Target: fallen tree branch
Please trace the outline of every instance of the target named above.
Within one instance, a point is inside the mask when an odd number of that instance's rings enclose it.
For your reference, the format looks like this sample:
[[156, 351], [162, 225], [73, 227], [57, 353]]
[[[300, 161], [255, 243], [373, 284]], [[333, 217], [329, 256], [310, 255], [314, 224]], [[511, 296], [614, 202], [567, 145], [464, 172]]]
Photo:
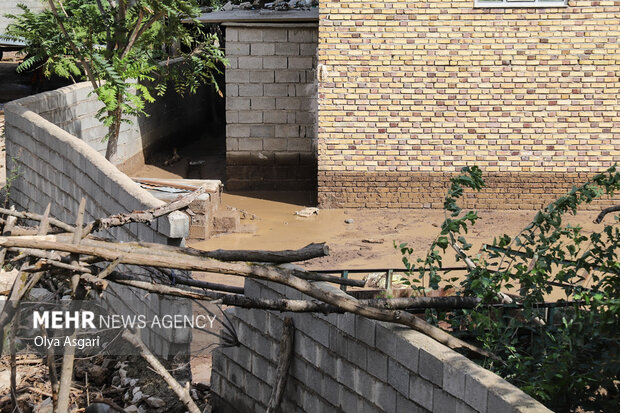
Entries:
[[137, 211], [130, 213], [123, 213], [110, 216], [111, 217], [97, 219], [87, 225], [82, 232], [82, 238], [92, 232], [100, 231], [108, 228], [122, 226], [132, 222], [147, 223], [155, 219], [168, 214], [172, 212], [186, 207], [190, 204], [206, 191], [206, 186], [201, 186], [196, 190], [180, 199], [161, 206], [143, 211]]
[[276, 370], [276, 380], [273, 387], [270, 399], [268, 403], [266, 413], [273, 413], [277, 412], [282, 400], [288, 377], [288, 373], [293, 356], [294, 332], [293, 320], [289, 317], [285, 317], [283, 324], [283, 331], [280, 345], [280, 349], [278, 359], [278, 364]]
[[149, 350], [138, 336], [128, 330], [124, 330], [121, 337], [140, 350], [141, 355], [151, 366], [156, 373], [160, 375], [172, 390], [176, 393], [180, 400], [186, 406], [190, 413], [201, 413], [200, 411], [190, 396], [189, 387], [189, 381], [187, 382], [188, 386], [184, 388], [170, 374], [166, 369], [159, 361]]
[[[11, 209], [0, 208], [0, 214], [11, 216], [18, 218], [26, 219], [40, 222], [44, 220], [45, 216], [29, 212], [25, 212], [10, 210]], [[63, 222], [57, 219], [49, 217], [48, 220], [49, 224], [68, 232], [74, 232], [74, 227]]]
[[315, 258], [322, 257], [329, 255], [329, 247], [324, 243], [312, 243], [300, 249], [296, 250], [270, 251], [256, 250], [252, 251], [244, 250], [224, 250], [220, 249], [212, 251], [205, 252], [203, 256], [223, 261], [245, 261], [258, 262], [281, 263], [286, 263], [304, 261]]
[[598, 223], [602, 222], [602, 221], [606, 215], [612, 212], [616, 212], [620, 211], [620, 205], [616, 205], [618, 206], [614, 206], [607, 208], [603, 209], [601, 212], [593, 222], [598, 224]]
[[[187, 290], [165, 285], [131, 279], [115, 274], [108, 279], [114, 282], [154, 293], [192, 299], [209, 301], [217, 300], [226, 305], [250, 309], [260, 309], [284, 312], [316, 312], [325, 314], [332, 313], [344, 313], [345, 311], [338, 307], [318, 301], [283, 299], [267, 299], [247, 297], [239, 294], [227, 294], [205, 291]], [[387, 309], [423, 309], [427, 308], [450, 309], [468, 309], [475, 308], [481, 300], [473, 297], [462, 297], [452, 296], [450, 297], [421, 297], [381, 299], [358, 300], [360, 304], [372, 307]]]

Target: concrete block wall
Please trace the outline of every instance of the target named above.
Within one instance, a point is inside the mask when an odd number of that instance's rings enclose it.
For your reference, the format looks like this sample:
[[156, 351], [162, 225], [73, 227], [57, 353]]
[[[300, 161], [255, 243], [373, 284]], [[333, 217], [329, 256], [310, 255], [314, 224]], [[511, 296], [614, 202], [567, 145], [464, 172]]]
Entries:
[[[285, 316], [293, 317], [295, 328], [294, 355], [281, 408], [281, 412], [361, 412], [412, 413], [435, 412], [439, 413], [474, 412], [502, 413], [507, 412], [551, 412], [542, 405], [509, 383], [464, 357], [418, 332], [350, 314], [337, 315], [297, 314], [235, 308], [227, 311], [235, 326], [241, 343], [239, 347], [214, 350], [211, 385], [221, 412], [265, 412], [275, 378], [283, 320]], [[270, 299], [286, 298], [297, 299], [311, 299], [292, 289], [273, 283], [246, 279], [245, 290], [246, 296]], [[332, 286], [321, 284], [325, 288], [337, 293], [343, 293]]]
[[39, 0], [0, 0], [0, 34], [6, 33], [6, 28], [9, 24], [15, 21], [4, 16], [7, 14], [12, 14], [19, 15], [23, 13], [21, 9], [16, 6], [19, 4], [23, 4], [27, 6], [31, 11], [39, 11], [44, 9], [45, 3]]
[[[144, 161], [144, 157], [151, 147], [164, 142], [168, 138], [173, 138], [177, 142], [188, 134], [196, 134], [200, 129], [204, 116], [206, 87], [196, 94], [181, 97], [171, 90], [151, 104], [147, 104], [145, 110], [150, 116], [129, 117], [130, 123], [122, 123], [116, 154], [110, 161], [124, 170], [131, 169], [135, 165]], [[103, 140], [109, 130], [94, 116], [104, 106], [93, 92], [92, 86], [87, 81], [78, 84], [39, 94], [35, 97], [29, 97], [21, 100], [23, 106], [35, 111], [43, 118], [82, 140], [104, 156], [108, 142]]]
[[[42, 214], [49, 202], [51, 206], [51, 215], [68, 223], [75, 221], [81, 197], [86, 199], [85, 222], [117, 213], [158, 207], [165, 204], [141, 188], [84, 141], [42, 117], [37, 112], [69, 112], [62, 107], [87, 89], [79, 85], [17, 100], [5, 105], [5, 127], [9, 202], [18, 209]], [[147, 225], [136, 223], [97, 234], [121, 241], [140, 241], [177, 245], [181, 244], [189, 231], [189, 219], [186, 214], [176, 211]], [[153, 294], [146, 295], [131, 288], [120, 288], [111, 286], [105, 297], [110, 307], [121, 313], [131, 310], [146, 314], [174, 314], [192, 309], [176, 300], [162, 299]], [[143, 338], [156, 354], [166, 357], [189, 343], [189, 336], [184, 337], [176, 336], [173, 330], [153, 331]], [[119, 270], [145, 277], [157, 276], [146, 270], [119, 266]], [[52, 101], [59, 105], [55, 108]]]
[[232, 189], [316, 189], [316, 86], [317, 25], [313, 23], [225, 23], [225, 49], [230, 65], [226, 70], [226, 118], [227, 188]]
[[[319, 55], [322, 77], [319, 87], [318, 134], [318, 199], [323, 207], [356, 206], [419, 207], [441, 204], [443, 192], [424, 190], [429, 181], [445, 187], [450, 175], [466, 165], [479, 165], [489, 178], [489, 186], [468, 205], [494, 209], [540, 208], [565, 193], [565, 189], [620, 161], [620, 108], [618, 104], [620, 57], [618, 13], [620, 8], [618, 1], [571, 0], [563, 8], [474, 8], [474, 0], [436, 0], [413, 2], [378, 0], [370, 3], [353, 0], [322, 0], [320, 6]], [[619, 203], [618, 198], [589, 206], [596, 209]]]

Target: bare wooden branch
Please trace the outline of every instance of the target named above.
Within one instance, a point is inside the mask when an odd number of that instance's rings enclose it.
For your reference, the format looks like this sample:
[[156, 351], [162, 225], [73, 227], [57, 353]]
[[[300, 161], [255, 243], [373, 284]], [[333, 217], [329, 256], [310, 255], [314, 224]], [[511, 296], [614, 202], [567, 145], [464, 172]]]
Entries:
[[98, 219], [90, 223], [84, 228], [83, 235], [85, 236], [92, 232], [98, 231], [113, 227], [122, 226], [132, 222], [148, 223], [157, 218], [168, 214], [172, 212], [186, 207], [192, 202], [206, 191], [206, 186], [201, 186], [195, 191], [177, 200], [159, 207], [153, 208], [143, 211], [137, 211], [130, 213], [126, 213], [118, 214], [105, 218]]
[[160, 375], [172, 390], [176, 393], [180, 400], [186, 406], [190, 413], [201, 413], [200, 411], [192, 399], [189, 391], [189, 387], [182, 387], [151, 352], [149, 350], [138, 336], [126, 329], [122, 334], [122, 337], [131, 344], [140, 350], [141, 355], [151, 366], [156, 373]]
[[49, 229], [49, 221], [50, 217], [49, 216], [51, 208], [51, 203], [48, 203], [48, 204], [44, 212], [43, 217], [41, 220], [38, 231], [38, 235], [42, 235], [47, 234], [47, 233]]
[[620, 211], [620, 205], [616, 205], [618, 206], [614, 206], [607, 208], [603, 209], [601, 212], [593, 222], [598, 224], [598, 223], [602, 222], [602, 221], [607, 214]]
[[[23, 211], [13, 211], [9, 209], [0, 208], [0, 214], [17, 217], [18, 218], [36, 221], [42, 221], [45, 217], [42, 215]], [[49, 224], [68, 232], [74, 232], [74, 227], [54, 218], [48, 217]]]
[[[212, 272], [246, 277], [271, 281], [292, 287], [312, 297], [336, 306], [345, 311], [355, 313], [362, 316], [378, 320], [399, 323], [424, 333], [441, 343], [453, 349], [464, 349], [480, 356], [489, 357], [497, 359], [494, 355], [465, 342], [430, 324], [421, 319], [400, 310], [381, 309], [363, 306], [357, 300], [328, 291], [312, 284], [300, 276], [311, 274], [303, 270], [290, 269], [279, 266], [236, 262], [228, 263], [218, 261], [211, 259], [200, 259], [185, 255], [178, 258], [162, 255], [145, 256], [144, 254], [127, 253], [120, 258], [122, 263], [138, 265]], [[98, 256], [110, 261], [119, 258], [119, 254], [105, 249], [88, 246], [46, 241], [37, 241], [35, 247]], [[19, 237], [0, 237], [0, 247], [32, 247], [32, 239], [24, 240]]]
[[288, 377], [288, 373], [293, 356], [294, 332], [293, 320], [289, 317], [285, 317], [283, 325], [283, 331], [280, 345], [280, 349], [278, 359], [278, 364], [276, 370], [276, 380], [274, 384], [270, 399], [268, 403], [266, 413], [273, 413], [277, 412], [282, 400]]
[[[114, 274], [111, 278], [113, 282], [145, 290], [154, 293], [207, 301], [217, 300], [226, 305], [252, 309], [261, 309], [285, 312], [317, 312], [326, 314], [331, 313], [344, 313], [345, 311], [336, 306], [317, 301], [282, 299], [272, 299], [252, 298], [237, 294], [224, 294], [215, 292], [180, 289], [176, 287], [136, 280]], [[474, 297], [461, 297], [451, 296], [449, 297], [422, 297], [379, 299], [359, 300], [360, 304], [372, 307], [387, 309], [423, 309], [427, 308], [446, 309], [457, 309], [474, 308], [481, 301]]]

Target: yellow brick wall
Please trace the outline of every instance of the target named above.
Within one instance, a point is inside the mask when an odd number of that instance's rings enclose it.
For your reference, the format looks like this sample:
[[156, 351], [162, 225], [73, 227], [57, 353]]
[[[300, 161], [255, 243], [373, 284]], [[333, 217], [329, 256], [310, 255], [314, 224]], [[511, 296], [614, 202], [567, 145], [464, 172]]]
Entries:
[[[339, 199], [339, 176], [362, 173], [369, 178], [395, 173], [411, 178], [418, 174], [455, 172], [465, 165], [478, 165], [488, 174], [511, 174], [561, 179], [563, 172], [569, 178], [601, 170], [620, 160], [620, 1], [570, 1], [567, 8], [513, 9], [473, 9], [474, 0], [398, 1], [322, 0], [320, 8], [319, 53], [320, 74], [318, 128], [319, 200], [329, 205], [339, 205], [328, 200]], [[357, 181], [350, 192], [364, 192], [366, 187]]]

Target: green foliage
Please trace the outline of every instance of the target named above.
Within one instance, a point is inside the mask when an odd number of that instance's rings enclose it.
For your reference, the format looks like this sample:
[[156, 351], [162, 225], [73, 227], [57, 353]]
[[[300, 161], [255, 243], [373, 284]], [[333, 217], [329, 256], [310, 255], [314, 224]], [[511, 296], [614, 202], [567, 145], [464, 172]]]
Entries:
[[200, 12], [197, 0], [137, 0], [133, 1], [89, 0], [55, 0], [53, 9], [34, 14], [21, 4], [22, 15], [9, 15], [14, 21], [8, 28], [9, 37], [26, 39], [28, 56], [17, 70], [24, 71], [40, 66], [48, 77], [53, 73], [66, 78], [91, 81], [95, 92], [104, 105], [98, 116], [111, 129], [107, 137], [116, 140], [121, 122], [126, 120], [129, 115], [143, 115], [146, 103], [155, 101], [154, 95], [164, 95], [169, 81], [178, 93], [195, 92], [202, 84], [216, 84], [214, 76], [226, 62], [216, 35], [207, 32], [191, 22]]
[[[619, 217], [599, 231], [586, 236], [580, 227], [563, 224], [565, 214], [576, 214], [580, 206], [591, 202], [602, 195], [612, 195], [620, 189], [620, 174], [614, 166], [563, 196], [535, 215], [531, 223], [514, 238], [504, 235], [497, 237], [492, 244], [478, 256], [470, 257], [465, 253], [470, 247], [463, 234], [479, 218], [474, 211], [463, 212], [457, 203], [466, 189], [479, 190], [484, 185], [479, 168], [463, 168], [461, 174], [451, 180], [451, 186], [445, 199], [446, 218], [437, 239], [433, 242], [425, 259], [418, 259], [419, 268], [410, 264], [413, 250], [405, 244], [398, 245], [414, 285], [426, 283], [430, 289], [455, 288], [456, 294], [479, 297], [482, 301], [476, 309], [447, 312], [427, 311], [427, 319], [432, 322], [443, 320], [451, 323], [453, 334], [472, 341], [499, 356], [505, 363], [486, 360], [485, 365], [556, 411], [573, 411], [578, 407], [600, 411], [614, 411], [618, 404], [620, 372], [620, 263], [618, 257], [620, 242]], [[456, 278], [441, 279], [442, 253], [453, 246], [463, 251], [457, 253], [457, 260], [468, 260], [469, 271], [456, 287]], [[555, 287], [565, 297], [548, 309], [540, 307]], [[512, 305], [498, 305], [510, 294]]]

